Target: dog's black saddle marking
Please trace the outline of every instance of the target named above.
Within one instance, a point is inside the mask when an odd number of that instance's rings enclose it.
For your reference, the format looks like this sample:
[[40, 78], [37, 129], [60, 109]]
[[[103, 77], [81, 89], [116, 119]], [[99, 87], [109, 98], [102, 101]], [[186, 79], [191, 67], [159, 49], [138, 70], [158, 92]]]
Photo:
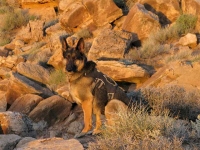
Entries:
[[115, 94], [118, 88], [120, 88], [122, 91], [123, 89], [119, 87], [115, 81], [104, 74], [95, 68], [96, 64], [94, 62], [90, 61], [88, 61], [86, 66], [90, 68], [91, 69], [86, 68], [91, 71], [85, 72], [85, 76], [94, 78], [93, 92], [92, 90], [93, 96], [94, 94], [94, 89], [96, 88], [100, 89], [102, 88], [106, 88], [107, 92], [108, 100], [114, 99], [115, 98]]

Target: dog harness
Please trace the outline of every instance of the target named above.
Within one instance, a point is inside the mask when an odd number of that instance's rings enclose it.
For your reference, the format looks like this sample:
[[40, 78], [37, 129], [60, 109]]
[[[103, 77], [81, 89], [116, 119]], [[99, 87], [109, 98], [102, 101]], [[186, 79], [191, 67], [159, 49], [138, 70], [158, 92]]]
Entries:
[[122, 88], [118, 86], [118, 85], [114, 80], [110, 78], [106, 75], [99, 71], [98, 69], [94, 68], [93, 69], [93, 70], [86, 73], [85, 72], [85, 76], [94, 78], [93, 90], [92, 92], [94, 95], [94, 89], [96, 88], [100, 88], [98, 89], [105, 87], [107, 91], [107, 95], [109, 100], [113, 99], [115, 98], [115, 94], [118, 87], [119, 88], [124, 91]]

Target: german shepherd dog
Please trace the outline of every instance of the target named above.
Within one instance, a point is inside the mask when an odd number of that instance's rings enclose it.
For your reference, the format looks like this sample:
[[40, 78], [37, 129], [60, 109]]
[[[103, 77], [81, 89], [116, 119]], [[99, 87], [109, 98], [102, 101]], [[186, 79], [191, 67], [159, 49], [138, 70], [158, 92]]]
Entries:
[[92, 114], [96, 114], [96, 126], [94, 130], [93, 129], [93, 134], [97, 134], [100, 133], [100, 128], [102, 124], [100, 116], [105, 113], [106, 120], [111, 119], [112, 115], [109, 115], [109, 112], [113, 112], [117, 110], [119, 105], [125, 108], [129, 105], [131, 101], [127, 96], [123, 89], [118, 86], [115, 81], [110, 78], [98, 70], [96, 68], [96, 63], [92, 61], [87, 61], [87, 58], [84, 53], [84, 41], [81, 37], [75, 47], [69, 47], [66, 41], [66, 37], [61, 37], [60, 39], [62, 46], [63, 54], [66, 64], [66, 68], [65, 69], [68, 77], [70, 89], [70, 94], [74, 102], [78, 104], [82, 107], [84, 115], [84, 127], [81, 133], [75, 136], [78, 137], [88, 134], [92, 127]]

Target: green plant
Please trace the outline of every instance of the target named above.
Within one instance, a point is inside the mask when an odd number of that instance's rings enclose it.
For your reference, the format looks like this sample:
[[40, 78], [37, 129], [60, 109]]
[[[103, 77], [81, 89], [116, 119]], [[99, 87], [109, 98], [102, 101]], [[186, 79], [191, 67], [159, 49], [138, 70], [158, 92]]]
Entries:
[[193, 31], [196, 25], [197, 20], [197, 16], [195, 16], [191, 14], [183, 14], [176, 20], [175, 25], [175, 27], [178, 31], [180, 35], [185, 34], [192, 31], [192, 29]]
[[55, 86], [62, 85], [66, 83], [66, 75], [64, 71], [62, 70], [55, 70], [50, 73], [49, 84], [51, 86]]
[[1, 37], [0, 35], [0, 46], [3, 46], [11, 42], [11, 39], [7, 37]]
[[174, 119], [168, 117], [167, 115], [162, 117], [156, 117], [152, 115], [147, 113], [145, 109], [143, 108], [138, 109], [133, 107], [131, 111], [125, 112], [120, 112], [116, 115], [115, 126], [108, 126], [102, 131], [102, 135], [98, 137], [97, 142], [89, 144], [89, 150], [128, 150], [139, 149], [143, 150], [154, 149], [161, 149], [165, 150], [170, 149], [182, 149], [182, 143], [181, 139], [176, 137], [176, 135], [170, 130], [175, 128], [178, 130], [178, 126], [174, 126]]

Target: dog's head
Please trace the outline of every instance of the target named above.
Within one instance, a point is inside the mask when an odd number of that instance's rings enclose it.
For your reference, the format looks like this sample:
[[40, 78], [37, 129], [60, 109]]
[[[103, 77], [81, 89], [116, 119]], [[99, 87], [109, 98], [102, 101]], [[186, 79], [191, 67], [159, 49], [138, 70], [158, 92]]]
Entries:
[[62, 48], [63, 52], [63, 56], [66, 61], [66, 71], [69, 72], [77, 72], [81, 71], [85, 64], [87, 60], [87, 59], [84, 53], [84, 42], [83, 38], [80, 38], [75, 47], [69, 47], [66, 41], [66, 38], [61, 38]]

